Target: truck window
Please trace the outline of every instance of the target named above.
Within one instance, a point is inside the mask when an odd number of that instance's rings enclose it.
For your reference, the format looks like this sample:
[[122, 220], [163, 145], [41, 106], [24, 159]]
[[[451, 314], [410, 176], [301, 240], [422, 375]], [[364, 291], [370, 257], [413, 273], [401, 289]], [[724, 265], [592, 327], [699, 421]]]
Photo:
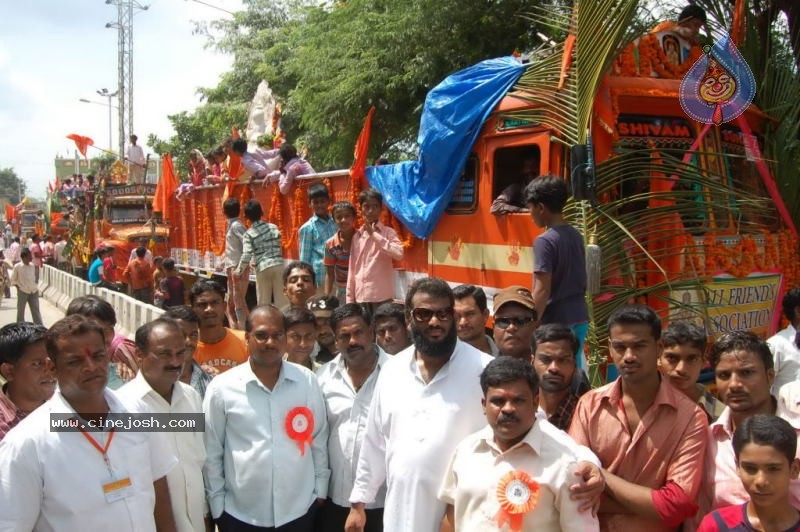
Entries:
[[524, 188], [532, 179], [541, 174], [541, 154], [540, 147], [534, 143], [530, 145], [516, 146], [496, 149], [494, 153], [494, 160], [493, 201], [491, 210], [492, 214], [504, 214], [516, 212], [526, 207], [524, 203], [523, 192]]
[[447, 213], [452, 214], [465, 214], [474, 212], [477, 205], [478, 195], [477, 191], [479, 162], [476, 153], [471, 153], [467, 160], [464, 170], [458, 183], [452, 198], [447, 208]]

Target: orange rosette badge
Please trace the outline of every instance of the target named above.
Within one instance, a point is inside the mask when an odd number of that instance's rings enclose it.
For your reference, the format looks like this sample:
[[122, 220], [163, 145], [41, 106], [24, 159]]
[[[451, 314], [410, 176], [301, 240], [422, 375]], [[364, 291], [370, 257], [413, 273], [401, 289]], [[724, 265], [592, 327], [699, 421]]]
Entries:
[[306, 407], [296, 407], [287, 414], [285, 422], [285, 429], [287, 434], [292, 440], [296, 441], [300, 448], [301, 456], [304, 455], [306, 444], [311, 445], [313, 440], [312, 435], [314, 428], [314, 417], [312, 411]]
[[525, 471], [515, 470], [503, 476], [499, 481], [496, 493], [500, 508], [494, 518], [499, 528], [508, 522], [511, 532], [519, 532], [522, 528], [523, 516], [533, 510], [537, 505], [540, 487]]

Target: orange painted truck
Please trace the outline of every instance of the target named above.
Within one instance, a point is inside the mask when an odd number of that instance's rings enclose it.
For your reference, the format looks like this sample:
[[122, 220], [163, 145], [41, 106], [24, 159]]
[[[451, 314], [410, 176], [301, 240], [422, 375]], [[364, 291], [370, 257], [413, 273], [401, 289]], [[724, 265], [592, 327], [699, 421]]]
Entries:
[[[654, 76], [649, 70], [641, 73], [616, 66], [598, 85], [590, 122], [591, 151], [596, 165], [596, 201], [572, 201], [566, 215], [602, 252], [598, 287], [589, 297], [593, 319], [600, 324], [615, 306], [635, 299], [659, 309], [666, 318], [688, 318], [704, 323], [712, 336], [733, 328], [772, 334], [779, 324], [779, 300], [786, 287], [799, 285], [796, 228], [777, 208], [781, 201], [754, 163], [762, 150], [766, 123], [776, 121], [752, 105], [743, 113], [749, 133], [733, 122], [707, 129], [683, 113], [677, 94], [687, 66]], [[417, 239], [387, 211], [383, 220], [397, 229], [405, 246], [405, 258], [395, 264], [394, 284], [397, 297], [402, 297], [411, 280], [425, 276], [441, 277], [452, 284], [469, 283], [484, 287], [490, 296], [501, 287], [515, 284], [531, 286], [534, 265], [532, 243], [540, 233], [526, 213], [499, 215], [490, 213], [492, 202], [504, 188], [518, 178], [523, 159], [533, 157], [538, 160], [538, 174], [556, 174], [572, 180], [587, 161], [579, 160], [540, 93], [533, 98], [529, 83], [518, 83], [498, 104], [483, 125], [447, 209], [428, 239]], [[180, 213], [170, 232], [170, 253], [185, 273], [217, 276], [224, 248], [225, 220], [221, 208], [223, 187], [200, 187], [188, 198], [173, 201], [172, 211]], [[297, 258], [297, 229], [311, 215], [306, 196], [308, 184], [322, 180], [330, 187], [334, 201], [354, 200], [362, 186], [345, 170], [302, 177], [288, 196], [281, 196], [274, 186], [236, 184], [233, 197], [260, 199], [269, 220], [282, 228], [286, 258]], [[644, 39], [637, 46], [661, 46], [658, 33], [655, 39]], [[547, 79], [539, 84], [558, 98], [558, 88], [546, 86]], [[651, 61], [670, 59], [652, 49]]]

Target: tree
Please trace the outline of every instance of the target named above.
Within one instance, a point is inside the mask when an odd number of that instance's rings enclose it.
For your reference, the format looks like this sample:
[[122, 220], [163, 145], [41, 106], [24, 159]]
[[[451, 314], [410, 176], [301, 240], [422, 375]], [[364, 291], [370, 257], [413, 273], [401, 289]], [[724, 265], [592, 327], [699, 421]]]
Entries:
[[7, 197], [10, 204], [15, 205], [21, 201], [20, 193], [24, 196], [27, 189], [26, 185], [16, 173], [13, 168], [8, 167], [0, 169], [0, 197]]
[[194, 147], [208, 148], [227, 134], [200, 118], [212, 108], [245, 110], [260, 80], [265, 78], [283, 105], [283, 127], [291, 143], [309, 148], [311, 161], [318, 170], [351, 165], [353, 145], [369, 107], [375, 104], [371, 156], [390, 154], [397, 158], [413, 156], [422, 106], [427, 92], [449, 74], [487, 58], [504, 55], [538, 45], [537, 28], [521, 15], [544, 1], [522, 0], [353, 0], [322, 5], [293, 1], [244, 0], [245, 11], [204, 29], [215, 47], [234, 56], [234, 68], [214, 87], [200, 90], [208, 102], [194, 112], [170, 116], [176, 131], [190, 123], [200, 126], [192, 140], [206, 144], [190, 145], [180, 132], [167, 142], [177, 155]]

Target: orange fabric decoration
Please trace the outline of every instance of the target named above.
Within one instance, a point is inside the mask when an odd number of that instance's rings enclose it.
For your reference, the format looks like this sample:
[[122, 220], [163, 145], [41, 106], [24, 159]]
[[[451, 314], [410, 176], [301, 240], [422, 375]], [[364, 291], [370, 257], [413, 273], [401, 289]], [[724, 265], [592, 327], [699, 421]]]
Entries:
[[745, 26], [747, 18], [746, 11], [746, 0], [736, 0], [731, 30], [731, 39], [734, 45], [739, 46], [743, 42], [745, 35]]
[[178, 181], [174, 171], [172, 156], [171, 154], [165, 154], [162, 158], [162, 175], [158, 182], [152, 204], [153, 212], [162, 212], [162, 218], [165, 222], [171, 219], [171, 214], [169, 210], [170, 201], [172, 194], [178, 186]]
[[66, 136], [66, 138], [73, 140], [79, 152], [87, 159], [87, 150], [88, 146], [92, 146], [94, 143], [93, 139], [73, 133]]
[[365, 119], [364, 124], [356, 142], [354, 149], [354, 162], [349, 171], [351, 180], [357, 180], [361, 183], [362, 187], [369, 186], [366, 177], [365, 171], [371, 131], [371, 125], [373, 116], [376, 108], [372, 105]]
[[[227, 164], [228, 172], [231, 181], [227, 182], [225, 186], [225, 190], [222, 199], [223, 202], [233, 195], [235, 185], [238, 178], [242, 172], [241, 157], [232, 152], [228, 156], [228, 160]], [[233, 125], [231, 138], [236, 139], [241, 138], [237, 127]]]
[[575, 46], [576, 40], [575, 34], [571, 33], [567, 36], [562, 56], [561, 67], [558, 86], [559, 91], [564, 88], [566, 81], [567, 74], [572, 64], [572, 57]]
[[499, 528], [508, 522], [511, 532], [521, 532], [524, 515], [532, 511], [537, 506], [540, 487], [525, 471], [515, 470], [508, 473], [501, 478], [497, 488], [496, 493], [500, 508], [494, 517]]
[[5, 209], [5, 218], [7, 223], [9, 223], [13, 220], [16, 219], [16, 209], [13, 205], [9, 204], [6, 204]]

